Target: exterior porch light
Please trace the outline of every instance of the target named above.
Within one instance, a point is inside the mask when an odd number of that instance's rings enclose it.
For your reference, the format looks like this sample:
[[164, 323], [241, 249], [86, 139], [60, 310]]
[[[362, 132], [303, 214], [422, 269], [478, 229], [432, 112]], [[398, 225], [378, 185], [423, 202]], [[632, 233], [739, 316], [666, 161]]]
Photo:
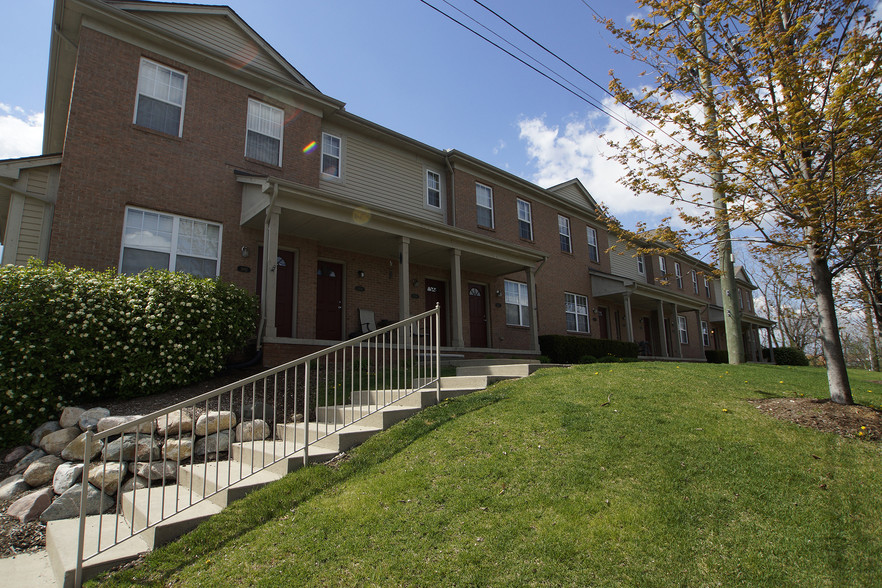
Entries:
[[241, 249], [241, 254], [243, 258], [248, 258], [250, 254], [250, 249], [246, 246], [242, 246]]

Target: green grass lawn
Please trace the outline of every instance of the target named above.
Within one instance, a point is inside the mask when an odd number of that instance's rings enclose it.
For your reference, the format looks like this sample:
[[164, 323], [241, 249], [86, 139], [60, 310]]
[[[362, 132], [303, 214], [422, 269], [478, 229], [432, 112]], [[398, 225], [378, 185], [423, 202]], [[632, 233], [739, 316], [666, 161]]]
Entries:
[[[184, 538], [150, 555], [140, 567], [115, 574], [100, 585], [263, 586], [467, 585], [624, 586], [882, 586], [882, 444], [823, 433], [770, 418], [748, 403], [748, 399], [803, 395], [827, 398], [825, 371], [816, 368], [638, 363], [591, 365], [541, 371], [526, 379], [496, 384], [487, 390], [428, 409], [358, 447], [340, 467], [314, 466], [301, 470], [231, 506]], [[881, 374], [851, 373], [856, 403], [882, 406]]]

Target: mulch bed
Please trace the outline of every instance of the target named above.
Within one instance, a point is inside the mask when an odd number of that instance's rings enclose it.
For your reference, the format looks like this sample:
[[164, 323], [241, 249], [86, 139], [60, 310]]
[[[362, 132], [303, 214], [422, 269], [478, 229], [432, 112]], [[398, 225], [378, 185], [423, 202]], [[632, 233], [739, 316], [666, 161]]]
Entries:
[[764, 413], [781, 420], [793, 422], [800, 426], [812, 428], [823, 432], [834, 433], [844, 437], [878, 441], [882, 438], [882, 411], [862, 405], [840, 405], [828, 399], [804, 398], [775, 398], [749, 401]]

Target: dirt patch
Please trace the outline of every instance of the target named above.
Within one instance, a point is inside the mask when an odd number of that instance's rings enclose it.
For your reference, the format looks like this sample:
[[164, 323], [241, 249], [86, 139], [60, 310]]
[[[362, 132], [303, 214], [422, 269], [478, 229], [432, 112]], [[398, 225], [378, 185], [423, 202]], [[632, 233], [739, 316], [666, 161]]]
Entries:
[[882, 441], [882, 411], [862, 405], [840, 405], [828, 399], [802, 398], [770, 398], [749, 401], [764, 413], [779, 419], [788, 421], [824, 432], [834, 433], [844, 437], [875, 441]]

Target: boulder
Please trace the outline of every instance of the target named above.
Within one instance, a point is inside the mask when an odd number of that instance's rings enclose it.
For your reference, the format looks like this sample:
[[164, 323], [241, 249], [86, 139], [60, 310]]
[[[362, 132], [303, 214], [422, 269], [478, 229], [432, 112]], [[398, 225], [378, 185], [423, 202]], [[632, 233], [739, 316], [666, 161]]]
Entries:
[[128, 466], [125, 462], [121, 463], [117, 462], [108, 462], [104, 464], [97, 463], [90, 467], [87, 478], [90, 484], [98, 488], [107, 494], [112, 495], [116, 493], [122, 480], [128, 472]]
[[192, 455], [193, 447], [193, 441], [189, 438], [185, 438], [181, 439], [168, 439], [163, 447], [163, 457], [168, 460], [173, 461], [183, 461], [187, 459]]
[[84, 464], [78, 463], [64, 462], [57, 468], [53, 477], [52, 485], [55, 493], [61, 495], [76, 483], [81, 482]]
[[202, 436], [208, 435], [222, 431], [226, 431], [234, 429], [237, 423], [235, 415], [230, 411], [210, 411], [198, 417], [195, 427], [195, 434]]
[[182, 433], [190, 433], [193, 429], [194, 422], [191, 409], [180, 411], [176, 411], [164, 416], [157, 418], [155, 423], [157, 435], [165, 436], [167, 432], [168, 436], [176, 436]]
[[51, 481], [58, 466], [64, 463], [62, 459], [54, 455], [48, 455], [38, 459], [28, 466], [22, 475], [24, 480], [32, 487], [39, 487]]
[[[79, 517], [82, 491], [82, 483], [77, 483], [62, 494], [41, 514], [40, 520], [44, 522], [55, 520]], [[114, 498], [107, 495], [91, 485], [87, 483], [86, 510], [86, 515], [93, 515], [102, 513], [113, 507], [116, 502]]]
[[244, 421], [249, 421], [255, 419], [259, 419], [271, 423], [275, 421], [275, 410], [273, 405], [258, 402], [253, 404], [245, 406], [242, 411], [241, 420]]
[[44, 436], [40, 443], [40, 447], [48, 454], [60, 455], [64, 448], [82, 432], [77, 427], [62, 429]]
[[[150, 481], [140, 476], [134, 476], [125, 481], [121, 489], [121, 492], [129, 492], [138, 489], [147, 488]], [[157, 489], [158, 485], [157, 484], [153, 484], [152, 487]]]
[[236, 435], [236, 441], [243, 442], [266, 439], [271, 434], [271, 428], [267, 423], [260, 419], [246, 421], [238, 424], [235, 431]]
[[78, 426], [79, 417], [86, 411], [83, 408], [74, 406], [63, 407], [61, 415], [58, 422], [62, 428], [68, 428]]
[[103, 458], [109, 462], [120, 461], [147, 461], [150, 459], [158, 459], [161, 454], [161, 447], [158, 441], [148, 436], [141, 436], [133, 434], [126, 434], [108, 443], [102, 452]]
[[199, 457], [206, 456], [210, 457], [218, 453], [225, 453], [230, 450], [232, 442], [232, 437], [228, 431], [223, 431], [216, 433], [198, 439], [193, 450], [193, 455]]
[[42, 424], [33, 431], [31, 435], [31, 444], [34, 446], [39, 446], [41, 441], [47, 434], [55, 432], [62, 428], [57, 421], [50, 421]]
[[19, 461], [10, 472], [10, 474], [20, 474], [33, 462], [42, 457], [47, 455], [47, 453], [41, 449], [35, 449]]
[[137, 476], [147, 479], [153, 480], [176, 479], [177, 475], [177, 463], [170, 461], [158, 461], [151, 463], [139, 463], [136, 470]]
[[34, 450], [34, 447], [26, 445], [22, 445], [14, 448], [7, 453], [3, 460], [4, 463], [11, 463], [16, 462], [20, 460]]
[[[97, 422], [97, 432], [100, 433], [120, 425], [142, 418], [142, 415], [131, 415], [129, 416], [108, 416], [101, 419]], [[133, 426], [123, 430], [123, 433], [134, 433], [151, 434], [154, 429], [154, 421], [147, 421], [137, 426]]]
[[97, 428], [97, 423], [103, 418], [110, 416], [110, 410], [99, 407], [87, 410], [80, 415], [77, 423], [79, 428], [83, 431], [91, 430], [91, 431], [95, 432]]
[[[62, 450], [61, 455], [62, 458], [69, 461], [77, 461], [81, 462], [85, 461], [85, 439], [87, 433], [83, 432], [73, 440]], [[104, 449], [104, 441], [93, 439], [90, 446], [90, 460], [94, 459]]]
[[54, 496], [52, 488], [46, 488], [31, 493], [24, 496], [15, 501], [7, 510], [5, 515], [16, 518], [23, 523], [29, 522], [37, 519], [50, 505]]
[[21, 473], [5, 478], [0, 484], [0, 502], [9, 500], [22, 493], [31, 490], [31, 486], [25, 482]]

